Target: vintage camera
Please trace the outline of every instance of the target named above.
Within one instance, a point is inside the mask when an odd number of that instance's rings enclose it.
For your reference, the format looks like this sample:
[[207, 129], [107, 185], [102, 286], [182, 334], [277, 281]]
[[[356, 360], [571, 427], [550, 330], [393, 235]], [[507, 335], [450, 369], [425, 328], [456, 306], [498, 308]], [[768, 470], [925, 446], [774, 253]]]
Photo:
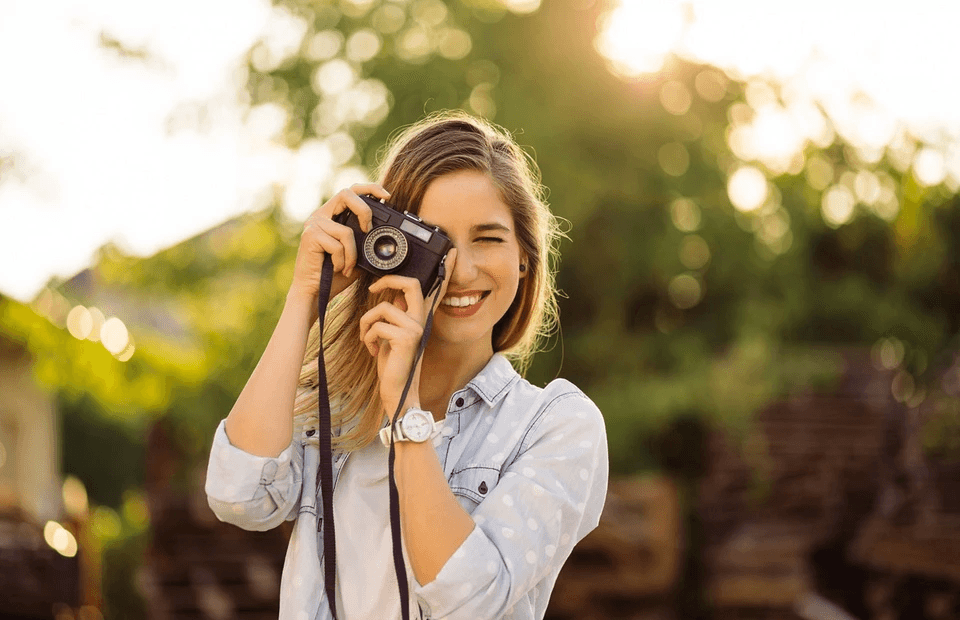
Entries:
[[369, 234], [362, 231], [357, 217], [351, 210], [345, 210], [332, 219], [353, 229], [357, 245], [357, 265], [378, 277], [389, 274], [394, 274], [416, 278], [421, 284], [422, 292], [426, 298], [437, 281], [440, 265], [453, 244], [439, 227], [429, 226], [414, 214], [399, 211], [371, 196], [363, 195], [359, 197], [372, 209], [372, 225]]

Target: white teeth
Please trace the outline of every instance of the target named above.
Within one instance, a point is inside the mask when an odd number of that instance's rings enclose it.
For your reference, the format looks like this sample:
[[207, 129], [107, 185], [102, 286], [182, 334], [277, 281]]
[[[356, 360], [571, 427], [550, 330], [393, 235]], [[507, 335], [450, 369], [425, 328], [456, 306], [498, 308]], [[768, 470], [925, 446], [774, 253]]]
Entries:
[[481, 295], [473, 295], [475, 296], [461, 297], [447, 297], [442, 300], [440, 304], [456, 307], [463, 307], [470, 306], [476, 303], [481, 299]]

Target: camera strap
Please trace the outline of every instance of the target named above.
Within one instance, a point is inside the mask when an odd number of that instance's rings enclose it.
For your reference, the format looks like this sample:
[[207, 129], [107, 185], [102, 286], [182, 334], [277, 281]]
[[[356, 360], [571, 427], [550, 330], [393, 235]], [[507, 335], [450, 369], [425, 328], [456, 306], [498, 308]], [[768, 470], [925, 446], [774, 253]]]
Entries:
[[[318, 355], [318, 420], [319, 474], [323, 515], [324, 565], [324, 583], [328, 602], [334, 620], [338, 620], [335, 593], [336, 569], [335, 530], [333, 508], [333, 478], [331, 436], [331, 417], [323, 351], [324, 316], [332, 285], [332, 261], [323, 260], [318, 298], [320, 345]], [[422, 336], [396, 410], [390, 420], [391, 436], [388, 458], [389, 508], [390, 514], [393, 557], [398, 586], [402, 620], [409, 620], [409, 588], [402, 550], [399, 496], [394, 473], [395, 457], [395, 445], [394, 441], [396, 425], [430, 334], [435, 309], [438, 302], [441, 285], [446, 275], [445, 266], [446, 256], [439, 262], [438, 275], [425, 297], [433, 297], [425, 323]]]

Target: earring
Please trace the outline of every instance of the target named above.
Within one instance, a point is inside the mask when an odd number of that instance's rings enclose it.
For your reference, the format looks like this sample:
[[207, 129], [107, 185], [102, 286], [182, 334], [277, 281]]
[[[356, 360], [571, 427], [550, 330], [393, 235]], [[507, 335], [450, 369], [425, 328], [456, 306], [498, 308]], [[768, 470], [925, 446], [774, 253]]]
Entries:
[[519, 269], [519, 270], [521, 273], [526, 271], [526, 265], [524, 264], [520, 264]]

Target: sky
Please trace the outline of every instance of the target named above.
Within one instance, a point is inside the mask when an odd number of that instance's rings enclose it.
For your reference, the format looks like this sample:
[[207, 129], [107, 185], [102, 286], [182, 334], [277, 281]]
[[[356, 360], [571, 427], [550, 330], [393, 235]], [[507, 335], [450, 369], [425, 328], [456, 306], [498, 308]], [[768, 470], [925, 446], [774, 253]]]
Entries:
[[[273, 141], [279, 121], [267, 113], [244, 116], [244, 54], [264, 35], [293, 50], [304, 33], [264, 0], [172, 0], [147, 4], [122, 0], [3, 0], [0, 11], [0, 293], [29, 302], [52, 276], [67, 277], [90, 265], [100, 246], [111, 241], [130, 254], [150, 255], [236, 215], [263, 206], [274, 185], [289, 187], [291, 215], [304, 218], [320, 197], [318, 187], [335, 187], [333, 158], [320, 144], [293, 153]], [[643, 79], [660, 68], [668, 51], [715, 65], [742, 79], [781, 83], [797, 100], [821, 102], [842, 127], [863, 142], [883, 144], [905, 129], [936, 146], [924, 161], [931, 179], [960, 177], [960, 83], [953, 25], [960, 23], [960, 3], [949, 0], [875, 1], [825, 0], [785, 3], [754, 0], [627, 0], [603, 22], [597, 46], [626, 79]], [[125, 58], [101, 41], [119, 40], [126, 49], [146, 51], [145, 59]], [[865, 110], [859, 93], [872, 102]]]

